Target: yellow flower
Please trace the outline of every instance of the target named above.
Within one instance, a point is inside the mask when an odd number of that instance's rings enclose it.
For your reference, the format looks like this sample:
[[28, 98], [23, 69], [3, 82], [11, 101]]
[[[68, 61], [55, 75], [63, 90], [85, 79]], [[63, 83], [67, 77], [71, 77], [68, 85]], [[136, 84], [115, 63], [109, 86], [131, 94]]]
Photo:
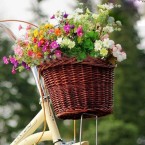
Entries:
[[45, 36], [41, 35], [39, 36], [39, 40], [43, 39], [44, 37]]
[[37, 37], [38, 35], [38, 30], [36, 29], [33, 31], [34, 37]]
[[44, 27], [47, 29], [49, 28], [50, 29], [54, 27], [52, 24], [47, 23], [47, 25], [46, 23]]
[[44, 26], [46, 29], [49, 28], [49, 24], [47, 24], [49, 23], [45, 24], [45, 26]]
[[28, 47], [29, 50], [31, 48], [29, 43], [27, 47]]
[[39, 35], [43, 35], [44, 33], [44, 31], [42, 30], [40, 30]]
[[108, 50], [104, 48], [103, 47], [100, 51], [100, 54], [104, 57], [108, 54]]
[[36, 52], [38, 51], [38, 46], [36, 45], [33, 46], [33, 51]]

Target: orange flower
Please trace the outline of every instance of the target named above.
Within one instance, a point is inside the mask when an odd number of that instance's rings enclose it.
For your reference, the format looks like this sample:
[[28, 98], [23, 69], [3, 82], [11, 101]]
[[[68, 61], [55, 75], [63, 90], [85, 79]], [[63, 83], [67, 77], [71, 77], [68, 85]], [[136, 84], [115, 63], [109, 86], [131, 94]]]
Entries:
[[58, 28], [56, 28], [54, 32], [55, 32], [56, 36], [60, 36], [61, 34], [61, 30]]
[[43, 54], [41, 52], [37, 52], [36, 55], [37, 58], [39, 59], [43, 57]]
[[44, 38], [43, 40], [42, 38], [40, 41], [41, 44], [44, 44], [45, 42]]

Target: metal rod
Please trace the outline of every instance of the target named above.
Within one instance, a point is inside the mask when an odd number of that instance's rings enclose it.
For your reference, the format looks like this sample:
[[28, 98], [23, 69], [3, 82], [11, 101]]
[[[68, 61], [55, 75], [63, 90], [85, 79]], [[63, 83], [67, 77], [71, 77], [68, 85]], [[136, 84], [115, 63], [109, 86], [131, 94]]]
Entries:
[[80, 129], [80, 139], [79, 137], [80, 145], [81, 145], [82, 135], [82, 126], [83, 114], [81, 116]]
[[[61, 139], [59, 131], [54, 117], [50, 104], [48, 100], [49, 99], [45, 99], [44, 104], [44, 106], [42, 102], [42, 108], [44, 111], [45, 109], [47, 113], [46, 114], [46, 121], [49, 128], [52, 133], [52, 137], [53, 141], [54, 142], [60, 139]], [[45, 85], [42, 83], [43, 82], [39, 80], [39, 73], [37, 69], [37, 67], [33, 67], [32, 69], [31, 67], [36, 83], [37, 87], [39, 91], [41, 98], [43, 97], [42, 94], [42, 92], [44, 96], [45, 94], [46, 91], [42, 90], [45, 88], [41, 86]], [[60, 145], [61, 143], [59, 142], [54, 145]]]
[[76, 120], [74, 120], [74, 142], [76, 142]]
[[96, 120], [96, 145], [98, 144], [98, 119], [97, 115], [87, 113], [83, 113], [81, 116], [80, 127], [80, 139], [79, 137], [80, 145], [81, 145], [82, 135], [82, 129], [83, 119], [83, 115], [95, 116]]
[[96, 145], [98, 144], [98, 125], [97, 121], [98, 117], [96, 115]]

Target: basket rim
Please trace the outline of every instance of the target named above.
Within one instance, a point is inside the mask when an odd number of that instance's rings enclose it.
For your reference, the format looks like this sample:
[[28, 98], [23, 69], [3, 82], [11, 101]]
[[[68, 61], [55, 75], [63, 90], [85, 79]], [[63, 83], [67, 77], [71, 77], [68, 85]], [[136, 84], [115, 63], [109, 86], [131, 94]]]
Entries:
[[65, 65], [72, 64], [76, 64], [89, 65], [96, 66], [104, 68], [114, 68], [117, 66], [115, 65], [114, 65], [105, 60], [103, 60], [100, 58], [87, 57], [87, 58], [82, 61], [76, 61], [78, 60], [74, 57], [69, 58], [71, 57], [62, 57], [61, 59], [57, 59], [49, 61], [45, 61], [45, 62], [38, 66], [37, 66], [40, 72], [44, 70], [44, 69], [51, 68], [56, 66]]

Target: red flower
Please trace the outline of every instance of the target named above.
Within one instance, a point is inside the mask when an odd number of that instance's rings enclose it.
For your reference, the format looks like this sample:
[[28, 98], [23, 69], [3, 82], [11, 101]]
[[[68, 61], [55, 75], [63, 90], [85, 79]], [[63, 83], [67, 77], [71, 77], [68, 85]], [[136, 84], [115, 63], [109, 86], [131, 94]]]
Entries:
[[28, 50], [27, 54], [29, 54], [27, 55], [32, 57], [34, 53], [33, 52], [32, 50]]

